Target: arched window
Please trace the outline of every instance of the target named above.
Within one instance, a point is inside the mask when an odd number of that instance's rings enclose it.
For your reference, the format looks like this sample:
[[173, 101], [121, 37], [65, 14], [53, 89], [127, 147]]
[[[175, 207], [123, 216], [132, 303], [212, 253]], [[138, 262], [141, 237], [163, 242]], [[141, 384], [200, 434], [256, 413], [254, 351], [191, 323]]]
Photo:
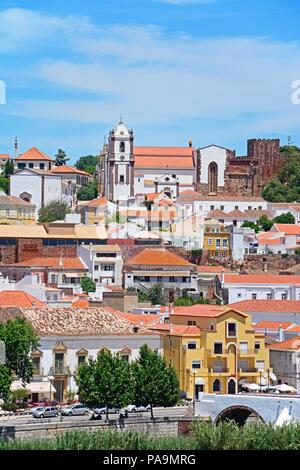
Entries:
[[213, 383], [213, 392], [220, 392], [221, 390], [221, 383], [219, 379], [216, 379]]
[[120, 142], [119, 151], [121, 152], [125, 152], [125, 142], [121, 141], [123, 142]]
[[209, 193], [217, 193], [218, 185], [218, 166], [215, 162], [211, 162], [209, 165], [208, 170], [208, 187]]

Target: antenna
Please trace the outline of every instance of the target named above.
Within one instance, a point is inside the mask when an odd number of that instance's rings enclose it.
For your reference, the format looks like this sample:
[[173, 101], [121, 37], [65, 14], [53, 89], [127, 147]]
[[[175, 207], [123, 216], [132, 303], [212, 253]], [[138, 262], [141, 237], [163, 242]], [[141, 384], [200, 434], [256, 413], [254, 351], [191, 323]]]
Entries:
[[16, 158], [18, 154], [18, 140], [16, 135], [15, 139], [14, 148], [14, 158]]

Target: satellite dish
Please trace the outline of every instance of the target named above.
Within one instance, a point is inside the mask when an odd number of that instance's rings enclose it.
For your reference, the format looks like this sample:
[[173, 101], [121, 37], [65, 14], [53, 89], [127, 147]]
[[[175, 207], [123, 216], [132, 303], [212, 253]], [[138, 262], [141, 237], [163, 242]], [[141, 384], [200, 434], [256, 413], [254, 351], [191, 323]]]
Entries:
[[275, 382], [277, 379], [276, 375], [272, 372], [270, 372], [269, 376], [272, 381]]

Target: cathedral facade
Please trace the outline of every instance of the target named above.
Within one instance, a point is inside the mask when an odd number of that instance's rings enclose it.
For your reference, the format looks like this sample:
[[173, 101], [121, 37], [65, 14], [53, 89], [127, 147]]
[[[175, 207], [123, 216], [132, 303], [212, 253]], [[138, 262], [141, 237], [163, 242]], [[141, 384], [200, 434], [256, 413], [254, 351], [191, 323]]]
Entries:
[[99, 193], [110, 201], [127, 203], [134, 200], [136, 196], [164, 191], [170, 197], [174, 199], [181, 193], [185, 191], [196, 191], [205, 195], [261, 196], [262, 190], [266, 183], [275, 177], [284, 164], [279, 151], [280, 143], [279, 139], [248, 139], [247, 156], [236, 156], [235, 151], [216, 145], [212, 145], [196, 149], [190, 140], [188, 147], [134, 147], [134, 131], [127, 128], [121, 119], [119, 124], [110, 131], [108, 142], [103, 149], [99, 172]]

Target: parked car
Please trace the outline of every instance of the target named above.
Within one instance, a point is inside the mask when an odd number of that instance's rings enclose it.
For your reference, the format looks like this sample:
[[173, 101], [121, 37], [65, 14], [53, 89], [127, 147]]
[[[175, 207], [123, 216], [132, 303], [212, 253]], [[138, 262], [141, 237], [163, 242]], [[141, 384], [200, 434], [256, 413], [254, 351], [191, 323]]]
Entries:
[[30, 414], [32, 414], [36, 411], [37, 411], [41, 410], [45, 408], [45, 405], [41, 406], [38, 406], [32, 407], [29, 411]]
[[[102, 415], [106, 414], [106, 408], [108, 407], [100, 405], [99, 407], [96, 407], [92, 410], [94, 414], [98, 415]], [[112, 413], [117, 414], [120, 412], [120, 408], [116, 407], [110, 407], [112, 408], [108, 408], [108, 413]]]
[[78, 403], [77, 404], [69, 405], [61, 409], [61, 413], [63, 416], [88, 415], [90, 412], [89, 408], [82, 404]]
[[55, 407], [39, 407], [39, 408], [34, 411], [33, 411], [32, 415], [36, 418], [53, 417], [58, 417], [59, 415], [58, 409]]
[[126, 411], [134, 413], [135, 412], [149, 412], [151, 410], [151, 406], [150, 405], [144, 406], [136, 405], [130, 404], [132, 405], [128, 405], [125, 409]]

